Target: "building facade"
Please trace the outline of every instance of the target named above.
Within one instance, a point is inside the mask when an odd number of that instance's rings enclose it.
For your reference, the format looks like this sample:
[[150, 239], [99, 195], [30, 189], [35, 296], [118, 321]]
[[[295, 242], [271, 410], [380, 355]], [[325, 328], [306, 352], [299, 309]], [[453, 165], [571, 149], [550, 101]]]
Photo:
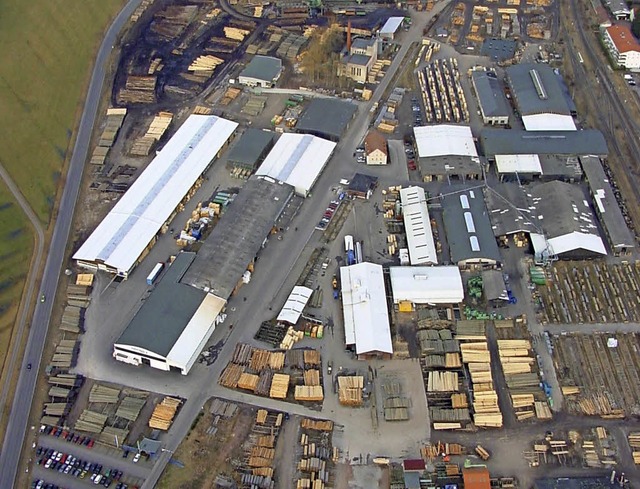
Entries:
[[611, 57], [615, 64], [621, 67], [631, 70], [640, 71], [640, 44], [633, 35], [628, 24], [616, 24], [602, 28], [602, 36], [603, 42]]

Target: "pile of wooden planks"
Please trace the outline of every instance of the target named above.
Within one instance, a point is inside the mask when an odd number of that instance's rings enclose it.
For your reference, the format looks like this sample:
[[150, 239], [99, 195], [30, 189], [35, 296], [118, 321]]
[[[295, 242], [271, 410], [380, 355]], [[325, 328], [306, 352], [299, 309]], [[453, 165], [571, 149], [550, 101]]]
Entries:
[[224, 29], [225, 37], [235, 40], [239, 41], [243, 41], [246, 36], [250, 34], [250, 30], [242, 29], [230, 26], [225, 26]]
[[630, 432], [628, 435], [628, 442], [631, 449], [634, 462], [635, 465], [640, 465], [640, 432]]
[[77, 275], [75, 285], [85, 288], [85, 296], [89, 291], [92, 286], [94, 278], [94, 274], [88, 273], [87, 273]]
[[256, 424], [263, 424], [266, 422], [268, 415], [268, 411], [265, 409], [259, 409], [256, 414]]
[[94, 384], [91, 389], [89, 396], [89, 403], [117, 403], [119, 399], [120, 391], [119, 389], [105, 386], [100, 384]]
[[269, 368], [275, 370], [279, 370], [283, 369], [285, 362], [285, 352], [271, 352], [269, 360]]
[[439, 441], [434, 444], [428, 444], [421, 447], [420, 451], [423, 459], [431, 461], [438, 458], [443, 455], [462, 455], [466, 454], [466, 449], [464, 446], [457, 443], [447, 443]]
[[493, 391], [479, 392], [475, 391], [473, 397], [474, 420], [475, 426], [486, 427], [502, 427], [503, 423], [503, 418], [498, 405], [498, 397], [496, 392], [492, 390]]
[[238, 386], [238, 382], [241, 376], [245, 371], [245, 367], [232, 362], [228, 364], [224, 371], [222, 373], [219, 379], [219, 384], [225, 387], [234, 389]]
[[269, 397], [279, 399], [285, 399], [287, 396], [290, 378], [290, 376], [285, 374], [274, 374], [270, 388]]
[[157, 102], [156, 95], [157, 76], [153, 75], [138, 76], [136, 75], [128, 75], [125, 85], [126, 86], [118, 91], [117, 100], [119, 104], [127, 105], [130, 104], [149, 104]]
[[315, 350], [304, 350], [304, 362], [305, 366], [317, 366], [321, 364], [321, 356], [319, 351]]
[[253, 347], [250, 345], [242, 343], [237, 343], [232, 358], [232, 363], [239, 365], [248, 366], [252, 356], [253, 352]]
[[245, 372], [241, 374], [241, 375], [238, 381], [237, 386], [239, 388], [249, 390], [254, 392], [259, 381], [259, 376], [254, 374], [250, 374]]
[[185, 30], [196, 18], [198, 11], [198, 5], [187, 5], [185, 6], [171, 5], [154, 15], [154, 19], [150, 26], [150, 31], [160, 39], [165, 41], [169, 41], [175, 39], [181, 35]]
[[60, 343], [57, 345], [52, 359], [50, 365], [59, 368], [70, 368], [74, 366], [76, 361], [79, 348], [79, 342], [75, 340], [69, 339], [67, 340], [60, 340]]
[[456, 322], [456, 339], [467, 341], [482, 341], [486, 340], [485, 323], [483, 320], [460, 320]]
[[457, 372], [439, 371], [431, 371], [428, 373], [427, 392], [454, 392], [459, 390], [459, 381]]
[[216, 67], [224, 63], [224, 60], [215, 56], [211, 55], [201, 55], [192, 62], [188, 68], [189, 71], [196, 71], [194, 72], [202, 71], [207, 72], [212, 74]]
[[270, 391], [271, 386], [274, 374], [271, 370], [266, 369], [259, 373], [259, 379], [257, 384], [255, 388], [255, 393], [262, 396], [268, 396]]
[[333, 431], [333, 422], [329, 420], [316, 420], [308, 418], [303, 418], [301, 421], [301, 428], [310, 430], [319, 431]]
[[160, 404], [157, 405], [152, 413], [151, 417], [148, 424], [150, 428], [158, 429], [166, 431], [168, 430], [172, 423], [178, 408], [181, 403], [180, 399], [169, 397], [165, 397]]
[[465, 363], [490, 363], [490, 355], [487, 342], [481, 342], [465, 343], [460, 345], [460, 349], [462, 356], [462, 361]]
[[236, 99], [239, 94], [241, 93], [241, 89], [231, 87], [229, 88], [228, 88], [220, 102], [220, 104], [224, 106], [229, 105], [232, 101]]
[[311, 385], [296, 385], [294, 393], [294, 399], [298, 401], [309, 402], [319, 402], [323, 401], [324, 397], [323, 392], [323, 387], [319, 385], [309, 386]]
[[249, 368], [254, 371], [259, 372], [268, 367], [270, 361], [271, 353], [268, 351], [260, 349], [254, 349], [251, 355], [251, 358], [249, 362]]
[[[287, 330], [285, 335], [279, 346], [280, 349], [289, 350], [293, 347], [295, 343], [303, 339], [304, 337], [304, 332], [295, 330], [291, 325]], [[259, 109], [258, 113], [264, 108], [263, 104]], [[244, 107], [242, 110], [244, 111]]]
[[85, 409], [81, 414], [74, 427], [76, 430], [94, 433], [100, 433], [109, 417], [105, 414]]
[[467, 408], [468, 406], [468, 402], [467, 395], [464, 393], [457, 393], [451, 395], [451, 404], [454, 409], [459, 408]]
[[316, 369], [305, 370], [303, 375], [304, 377], [304, 385], [309, 386], [320, 386], [320, 371]]
[[363, 402], [362, 392], [364, 384], [364, 376], [338, 376], [338, 392], [340, 404], [353, 407], [361, 406]]
[[546, 401], [535, 401], [534, 407], [535, 409], [536, 418], [543, 420], [552, 419], [552, 413], [548, 404]]
[[123, 399], [118, 408], [116, 412], [116, 416], [133, 422], [138, 419], [139, 414], [146, 402], [146, 398], [147, 397], [143, 398], [128, 396]]
[[129, 153], [134, 156], [145, 156], [149, 155], [154, 144], [161, 139], [171, 123], [173, 119], [173, 114], [169, 112], [159, 112], [153, 119], [149, 127], [144, 135], [134, 141]]

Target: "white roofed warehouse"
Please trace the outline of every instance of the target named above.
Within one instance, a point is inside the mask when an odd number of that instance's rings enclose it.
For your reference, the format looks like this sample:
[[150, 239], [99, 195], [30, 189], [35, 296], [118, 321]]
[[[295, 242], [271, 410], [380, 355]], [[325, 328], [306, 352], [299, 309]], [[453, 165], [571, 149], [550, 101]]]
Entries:
[[413, 186], [413, 187], [404, 188], [400, 190], [400, 196], [407, 240], [411, 265], [430, 264], [438, 264], [436, 245], [434, 240], [429, 213], [426, 200], [425, 191], [420, 187]]
[[304, 197], [308, 195], [333, 153], [336, 143], [310, 134], [301, 134], [285, 133], [279, 139], [267, 156], [257, 171], [256, 175], [264, 175], [291, 185], [297, 194]]
[[79, 266], [95, 270], [103, 270], [126, 278], [155, 240], [162, 227], [173, 219], [176, 209], [229, 140], [237, 127], [238, 123], [215, 116], [191, 115], [168, 142], [73, 256]]
[[381, 28], [379, 32], [380, 38], [388, 40], [393, 40], [398, 30], [404, 22], [404, 17], [390, 17]]
[[444, 124], [439, 125], [414, 127], [414, 135], [418, 151], [418, 164], [424, 182], [434, 181], [479, 179], [482, 175], [482, 169], [470, 126]]
[[455, 266], [433, 266], [419, 267], [395, 266], [389, 268], [394, 304], [408, 302], [414, 305], [419, 304], [435, 305], [440, 304], [457, 304], [462, 302], [464, 298], [464, 290], [460, 270]]
[[359, 359], [365, 360], [375, 358], [390, 359], [393, 352], [389, 318], [382, 266], [375, 264], [365, 262], [340, 268], [340, 272], [343, 308], [346, 346], [354, 349]]
[[301, 315], [313, 292], [313, 290], [307, 287], [301, 286], [295, 286], [286, 301], [277, 318], [277, 321], [284, 322], [294, 325], [297, 323]]

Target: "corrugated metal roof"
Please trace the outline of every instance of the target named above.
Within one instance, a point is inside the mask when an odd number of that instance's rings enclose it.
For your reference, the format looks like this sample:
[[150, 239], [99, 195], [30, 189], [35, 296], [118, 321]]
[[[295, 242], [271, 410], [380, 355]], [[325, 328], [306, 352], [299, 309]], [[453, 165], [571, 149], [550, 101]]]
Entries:
[[429, 263], [434, 264], [438, 264], [436, 249], [424, 189], [415, 186], [401, 189], [400, 194], [402, 206], [403, 218], [406, 232], [411, 264], [416, 265]]
[[118, 270], [121, 274], [126, 275], [133, 267], [144, 250], [235, 130], [238, 124], [215, 116], [191, 115], [124, 195], [75, 254], [72, 259], [93, 262], [102, 262]]
[[556, 75], [553, 69], [546, 64], [536, 63], [524, 63], [510, 66], [505, 69], [508, 82], [521, 115], [541, 114], [545, 113], [565, 115], [570, 115], [570, 109], [565, 99], [561, 85], [562, 81]]
[[495, 155], [496, 168], [499, 174], [510, 174], [515, 173], [540, 175], [543, 173], [540, 159], [537, 154], [523, 154], [519, 155]]
[[462, 302], [464, 295], [464, 291], [460, 271], [457, 266], [436, 266], [420, 267], [394, 266], [389, 268], [394, 304], [403, 301], [409, 301], [415, 304], [454, 304]]
[[403, 17], [390, 17], [385, 23], [380, 30], [378, 34], [383, 35], [394, 34], [398, 29], [401, 25], [404, 19]]
[[478, 157], [478, 155], [471, 130], [469, 126], [441, 124], [439, 125], [414, 127], [414, 134], [418, 150], [418, 154], [420, 158], [453, 155], [458, 156]]
[[287, 322], [291, 324], [296, 324], [301, 315], [313, 292], [312, 289], [302, 286], [295, 286], [286, 301], [277, 318], [277, 321]]
[[239, 77], [251, 78], [268, 82], [272, 82], [278, 78], [282, 70], [282, 61], [278, 58], [259, 55], [255, 55], [240, 74]]
[[462, 472], [463, 472], [464, 489], [491, 489], [491, 483], [489, 470], [485, 467], [465, 467]]
[[493, 128], [484, 128], [480, 135], [481, 148], [489, 159], [499, 154], [506, 155], [530, 154], [545, 155], [549, 154], [566, 155], [591, 155], [606, 156], [608, 152], [607, 144], [603, 135], [600, 131], [593, 129], [570, 131], [530, 131]]
[[483, 114], [488, 117], [508, 117], [511, 112], [506, 98], [504, 94], [503, 88], [494, 71], [474, 70], [472, 73], [472, 79], [478, 99], [482, 109]]

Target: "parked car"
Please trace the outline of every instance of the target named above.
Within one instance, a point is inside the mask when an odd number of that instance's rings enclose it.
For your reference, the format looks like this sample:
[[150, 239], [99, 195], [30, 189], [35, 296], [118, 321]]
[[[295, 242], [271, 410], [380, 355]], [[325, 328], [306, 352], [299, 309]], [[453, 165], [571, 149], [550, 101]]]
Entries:
[[138, 462], [140, 459], [141, 454], [139, 453], [140, 452], [136, 453], [133, 459], [133, 463], [138, 463]]

